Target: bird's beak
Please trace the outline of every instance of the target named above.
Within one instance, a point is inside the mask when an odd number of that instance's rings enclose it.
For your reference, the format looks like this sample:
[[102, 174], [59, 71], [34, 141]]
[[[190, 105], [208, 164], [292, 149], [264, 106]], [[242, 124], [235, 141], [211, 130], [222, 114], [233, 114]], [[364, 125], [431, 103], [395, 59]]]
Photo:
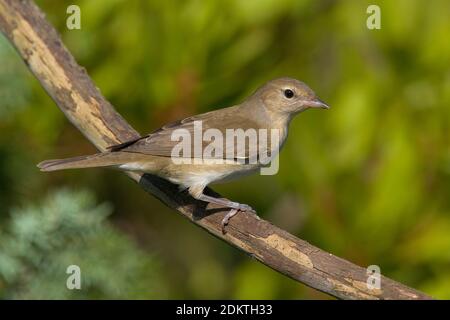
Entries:
[[315, 108], [320, 108], [327, 109], [331, 108], [324, 102], [318, 98], [314, 98], [313, 100], [306, 101], [305, 104], [308, 107]]

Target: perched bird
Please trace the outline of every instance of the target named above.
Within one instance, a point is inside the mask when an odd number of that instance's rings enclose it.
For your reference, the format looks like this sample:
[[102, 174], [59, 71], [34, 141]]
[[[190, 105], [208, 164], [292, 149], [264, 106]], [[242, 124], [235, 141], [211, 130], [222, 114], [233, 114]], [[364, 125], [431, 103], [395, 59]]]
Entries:
[[[181, 190], [187, 190], [192, 198], [230, 208], [229, 212], [222, 221], [222, 229], [226, 226], [230, 218], [240, 211], [254, 211], [250, 206], [225, 199], [212, 197], [203, 193], [205, 187], [211, 183], [222, 182], [251, 173], [268, 165], [257, 161], [261, 150], [267, 152], [270, 161], [274, 158], [285, 141], [291, 119], [297, 114], [309, 108], [329, 108], [329, 106], [319, 99], [313, 91], [304, 83], [292, 78], [279, 78], [266, 83], [240, 104], [187, 118], [167, 125], [145, 136], [110, 147], [108, 151], [86, 156], [44, 161], [37, 165], [43, 171], [98, 167], [111, 167], [123, 170], [154, 174], [180, 186]], [[204, 156], [209, 144], [205, 140], [212, 140], [211, 135], [205, 139], [207, 133], [213, 133], [215, 141], [222, 137], [227, 138], [227, 134], [234, 130], [264, 132], [278, 132], [274, 137], [268, 134], [270, 143], [263, 144], [264, 139], [246, 143], [231, 141], [216, 141], [214, 156]], [[184, 153], [174, 153], [175, 149], [180, 147], [181, 137], [186, 138], [187, 145], [200, 150]], [[199, 133], [202, 137], [199, 145], [195, 135]], [[251, 151], [257, 150], [256, 157]]]

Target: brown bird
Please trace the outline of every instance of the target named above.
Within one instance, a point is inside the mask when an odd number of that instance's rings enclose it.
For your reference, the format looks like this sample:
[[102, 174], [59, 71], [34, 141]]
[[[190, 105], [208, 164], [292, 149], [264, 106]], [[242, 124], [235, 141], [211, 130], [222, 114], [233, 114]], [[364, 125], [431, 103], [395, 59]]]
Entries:
[[[297, 114], [309, 108], [330, 108], [305, 84], [293, 78], [280, 78], [268, 82], [257, 90], [241, 104], [194, 116], [169, 124], [145, 136], [110, 147], [108, 151], [91, 155], [71, 158], [43, 161], [37, 165], [43, 171], [97, 167], [111, 167], [123, 170], [154, 174], [180, 186], [181, 191], [187, 189], [190, 195], [199, 200], [223, 206], [231, 209], [222, 221], [223, 229], [230, 218], [240, 211], [254, 212], [250, 206], [225, 199], [208, 196], [202, 192], [208, 184], [226, 181], [254, 172], [261, 168], [267, 168], [268, 164], [278, 153], [285, 141], [291, 119]], [[264, 153], [268, 156], [266, 162], [258, 161]], [[243, 133], [244, 141], [239, 141], [237, 132]], [[266, 140], [260, 138], [266, 133]], [[278, 133], [271, 136], [270, 132]], [[252, 137], [259, 140], [251, 140]], [[214, 143], [215, 148], [210, 147]]]

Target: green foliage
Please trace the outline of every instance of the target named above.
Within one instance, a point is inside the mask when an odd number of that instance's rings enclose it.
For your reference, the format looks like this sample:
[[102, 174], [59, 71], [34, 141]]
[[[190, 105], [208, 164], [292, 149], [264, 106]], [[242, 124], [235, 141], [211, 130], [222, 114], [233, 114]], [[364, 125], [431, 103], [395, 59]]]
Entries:
[[[105, 220], [111, 214], [111, 207], [106, 204], [97, 205], [91, 193], [78, 191], [61, 190], [49, 195], [41, 205], [29, 205], [11, 210], [11, 218], [6, 227], [2, 228], [0, 236], [0, 297], [5, 298], [36, 299], [49, 299], [122, 298], [149, 298], [161, 296], [160, 281], [157, 275], [160, 271], [153, 257], [143, 252], [127, 237], [113, 227]], [[70, 265], [78, 265], [81, 271], [81, 290], [70, 290], [65, 286], [69, 275], [65, 272]]]

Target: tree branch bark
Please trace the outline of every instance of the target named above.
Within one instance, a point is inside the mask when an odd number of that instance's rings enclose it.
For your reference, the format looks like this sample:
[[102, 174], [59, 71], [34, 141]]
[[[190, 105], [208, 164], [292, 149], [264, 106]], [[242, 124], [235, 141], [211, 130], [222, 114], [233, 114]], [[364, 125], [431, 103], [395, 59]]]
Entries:
[[[366, 269], [362, 268], [313, 246], [266, 221], [249, 214], [239, 214], [230, 221], [225, 236], [221, 231], [221, 220], [227, 211], [213, 205], [209, 205], [196, 201], [186, 194], [178, 192], [177, 187], [162, 179], [149, 175], [141, 175], [134, 173], [126, 173], [144, 189], [203, 229], [234, 246], [273, 269], [306, 285], [341, 299], [431, 299], [427, 295], [383, 276], [381, 280], [381, 289], [368, 289], [366, 285], [367, 276]], [[29, 68], [73, 125], [77, 127], [89, 141], [102, 151], [108, 146], [137, 137], [138, 133], [121, 117], [101, 94], [87, 74], [86, 70], [78, 65], [73, 57], [65, 47], [56, 31], [46, 20], [44, 15], [31, 0], [0, 0], [0, 30], [15, 47]], [[219, 196], [211, 191], [212, 195]]]

